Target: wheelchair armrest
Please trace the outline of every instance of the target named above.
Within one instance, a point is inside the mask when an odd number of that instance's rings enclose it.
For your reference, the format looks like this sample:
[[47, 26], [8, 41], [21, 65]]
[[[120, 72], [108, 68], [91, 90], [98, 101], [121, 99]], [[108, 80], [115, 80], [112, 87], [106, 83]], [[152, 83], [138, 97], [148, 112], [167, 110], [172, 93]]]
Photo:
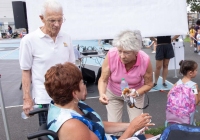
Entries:
[[39, 130], [39, 131], [29, 134], [28, 134], [27, 138], [30, 139], [38, 138], [38, 137], [50, 135], [51, 136], [55, 139], [53, 140], [58, 140], [57, 132], [56, 134], [54, 131], [48, 130]]
[[31, 110], [29, 113], [29, 115], [33, 115], [41, 112], [48, 112], [48, 108], [38, 108]]

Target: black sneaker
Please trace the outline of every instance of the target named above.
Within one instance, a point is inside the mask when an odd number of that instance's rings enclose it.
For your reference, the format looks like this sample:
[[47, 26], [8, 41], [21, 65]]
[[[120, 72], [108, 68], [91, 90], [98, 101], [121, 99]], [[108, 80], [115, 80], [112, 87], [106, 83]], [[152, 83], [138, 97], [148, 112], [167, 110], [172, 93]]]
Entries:
[[196, 51], [195, 49], [194, 53], [198, 53], [197, 49]]
[[153, 87], [158, 86], [156, 85], [158, 84], [154, 83]]
[[165, 83], [163, 83], [163, 85], [166, 89], [167, 88], [167, 84]]

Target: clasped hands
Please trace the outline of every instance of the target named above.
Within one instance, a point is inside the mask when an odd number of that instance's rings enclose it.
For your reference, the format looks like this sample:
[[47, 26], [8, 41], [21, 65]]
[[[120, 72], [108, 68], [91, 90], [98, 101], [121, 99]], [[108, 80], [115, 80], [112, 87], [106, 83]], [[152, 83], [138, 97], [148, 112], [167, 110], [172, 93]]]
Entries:
[[[106, 94], [100, 94], [99, 100], [102, 104], [107, 105], [109, 101], [109, 99]], [[131, 96], [131, 97], [135, 98], [139, 96], [139, 93], [134, 89], [128, 89], [128, 91], [127, 96]], [[123, 94], [123, 93], [122, 92], [122, 94]]]
[[125, 96], [123, 95], [129, 96], [135, 98], [140, 96], [138, 92], [134, 89], [125, 88], [122, 92], [122, 96]]

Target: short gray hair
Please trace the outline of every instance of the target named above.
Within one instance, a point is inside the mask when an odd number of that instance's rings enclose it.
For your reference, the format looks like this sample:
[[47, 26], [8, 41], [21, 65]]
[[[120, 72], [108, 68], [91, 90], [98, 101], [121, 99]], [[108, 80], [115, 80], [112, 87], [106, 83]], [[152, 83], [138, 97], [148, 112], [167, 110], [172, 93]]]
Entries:
[[63, 12], [63, 10], [62, 6], [59, 2], [58, 0], [46, 0], [43, 5], [41, 11], [41, 15], [43, 15], [45, 17], [46, 10], [49, 9], [52, 11], [58, 12], [61, 11]]
[[142, 38], [141, 34], [139, 30], [132, 30], [134, 31], [126, 30], [128, 31], [124, 31], [117, 36], [113, 41], [113, 46], [116, 47], [120, 47], [124, 49], [124, 50], [128, 50], [138, 52], [140, 49], [141, 51], [142, 45]]

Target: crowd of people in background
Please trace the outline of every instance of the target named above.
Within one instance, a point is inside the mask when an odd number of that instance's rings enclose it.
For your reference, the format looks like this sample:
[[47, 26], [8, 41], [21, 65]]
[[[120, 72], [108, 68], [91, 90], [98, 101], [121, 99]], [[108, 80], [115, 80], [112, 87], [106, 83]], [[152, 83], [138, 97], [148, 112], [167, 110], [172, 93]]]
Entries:
[[14, 29], [10, 26], [12, 25], [8, 25], [8, 26], [7, 30], [4, 31], [2, 30], [0, 38], [5, 39], [20, 38], [24, 37], [27, 33], [27, 30], [23, 28], [19, 29], [12, 30]]
[[198, 20], [196, 21], [196, 25], [197, 26], [193, 25], [189, 28], [190, 44], [190, 47], [194, 47], [194, 53], [198, 53], [199, 56], [200, 54], [200, 20]]

